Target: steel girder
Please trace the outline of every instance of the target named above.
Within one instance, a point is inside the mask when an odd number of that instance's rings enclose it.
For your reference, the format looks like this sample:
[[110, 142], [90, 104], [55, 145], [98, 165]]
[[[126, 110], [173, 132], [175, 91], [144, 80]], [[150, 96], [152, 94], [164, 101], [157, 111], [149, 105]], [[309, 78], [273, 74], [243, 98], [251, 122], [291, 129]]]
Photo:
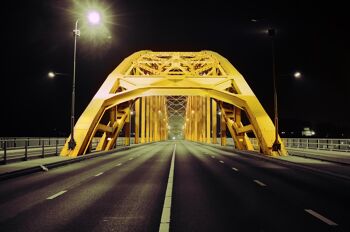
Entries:
[[[252, 148], [246, 132], [253, 132], [258, 141], [261, 152], [266, 155], [287, 155], [286, 150], [281, 140], [282, 147], [280, 151], [276, 152], [271, 151], [274, 140], [274, 126], [271, 120], [241, 74], [223, 57], [213, 51], [189, 52], [163, 52], [141, 51], [133, 54], [124, 60], [108, 77], [91, 101], [77, 122], [74, 128], [75, 132], [76, 147], [71, 151], [66, 143], [60, 155], [67, 156], [75, 156], [85, 154], [89, 149], [93, 137], [102, 132], [102, 137], [97, 149], [102, 150], [108, 150], [113, 147], [122, 128], [130, 124], [130, 113], [135, 101], [141, 101], [141, 127], [146, 131], [141, 131], [141, 141], [146, 142], [167, 139], [168, 115], [169, 110], [166, 106], [168, 96], [202, 96], [201, 100], [197, 99], [200, 108], [206, 107], [206, 114], [210, 113], [210, 101], [215, 100], [211, 103], [214, 114], [213, 104], [218, 103], [222, 113], [222, 123], [226, 124], [233, 138], [238, 149], [251, 150]], [[207, 123], [205, 136], [201, 135], [200, 141], [209, 142], [210, 130]], [[243, 125], [239, 115], [243, 110], [249, 120], [249, 125]], [[216, 133], [212, 132], [213, 141], [216, 139]], [[197, 118], [204, 118], [203, 114]]]

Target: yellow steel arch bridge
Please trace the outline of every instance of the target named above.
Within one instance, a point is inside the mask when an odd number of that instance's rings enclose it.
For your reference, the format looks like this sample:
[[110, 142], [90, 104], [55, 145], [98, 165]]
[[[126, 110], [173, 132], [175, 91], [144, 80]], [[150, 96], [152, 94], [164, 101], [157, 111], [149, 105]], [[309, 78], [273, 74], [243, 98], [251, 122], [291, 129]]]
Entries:
[[100, 151], [112, 149], [121, 133], [127, 138], [126, 143], [130, 141], [130, 135], [131, 114], [134, 114], [135, 124], [135, 143], [144, 143], [165, 140], [173, 137], [206, 143], [217, 143], [217, 128], [220, 127], [221, 144], [225, 146], [227, 129], [234, 142], [236, 148], [242, 150], [254, 150], [250, 137], [255, 137], [258, 142], [258, 148], [264, 155], [286, 155], [287, 151], [280, 139], [281, 146], [276, 152], [272, 147], [275, 141], [275, 128], [270, 118], [243, 77], [228, 60], [217, 53], [211, 51], [191, 52], [155, 52], [146, 50], [137, 52], [126, 58], [107, 78], [76, 123], [74, 131], [76, 145], [74, 149], [68, 149], [69, 138], [60, 155], [73, 157], [89, 153], [93, 137], [100, 137], [96, 150]]

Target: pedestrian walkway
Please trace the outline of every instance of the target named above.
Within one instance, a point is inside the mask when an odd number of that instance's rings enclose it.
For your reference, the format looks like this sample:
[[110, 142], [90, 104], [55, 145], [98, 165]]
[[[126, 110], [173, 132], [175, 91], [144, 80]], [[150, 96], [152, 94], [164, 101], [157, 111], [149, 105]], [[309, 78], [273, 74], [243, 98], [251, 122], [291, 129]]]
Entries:
[[73, 159], [68, 157], [54, 156], [55, 157], [51, 157], [40, 159], [36, 159], [20, 162], [16, 162], [4, 165], [0, 165], [0, 175], [3, 174], [12, 172], [25, 169], [36, 167], [43, 165], [45, 166], [47, 164], [58, 162], [66, 160]]
[[293, 156], [298, 156], [306, 158], [318, 159], [320, 160], [334, 162], [339, 163], [346, 164], [350, 165], [350, 152], [341, 152], [337, 151], [319, 150], [311, 149], [291, 148], [287, 148], [288, 152]]

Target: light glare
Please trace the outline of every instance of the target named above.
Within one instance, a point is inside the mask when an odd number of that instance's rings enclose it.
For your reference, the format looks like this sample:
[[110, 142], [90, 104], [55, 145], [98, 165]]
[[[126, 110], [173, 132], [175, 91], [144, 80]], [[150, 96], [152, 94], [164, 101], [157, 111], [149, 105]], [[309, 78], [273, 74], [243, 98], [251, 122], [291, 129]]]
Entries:
[[299, 72], [295, 72], [294, 75], [294, 77], [298, 79], [301, 78], [301, 73]]
[[96, 11], [92, 11], [88, 13], [88, 19], [91, 24], [96, 25], [100, 23], [100, 14]]
[[48, 75], [49, 78], [54, 78], [55, 77], [55, 73], [53, 72], [49, 72]]

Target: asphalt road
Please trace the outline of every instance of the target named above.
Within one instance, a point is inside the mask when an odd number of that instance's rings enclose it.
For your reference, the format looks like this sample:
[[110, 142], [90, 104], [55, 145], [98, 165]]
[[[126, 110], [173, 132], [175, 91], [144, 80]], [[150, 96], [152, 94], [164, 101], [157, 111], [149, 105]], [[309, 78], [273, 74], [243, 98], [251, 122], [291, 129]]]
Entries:
[[[0, 231], [157, 231], [164, 215], [166, 205], [170, 207], [170, 231], [318, 231], [350, 231], [350, 184], [344, 180], [323, 176], [310, 172], [303, 171], [247, 157], [216, 148], [183, 141], [157, 143], [138, 147], [107, 156], [93, 159], [42, 172], [0, 182]], [[175, 157], [173, 179], [168, 178], [173, 154]], [[170, 195], [171, 203], [164, 201], [165, 195]]]

